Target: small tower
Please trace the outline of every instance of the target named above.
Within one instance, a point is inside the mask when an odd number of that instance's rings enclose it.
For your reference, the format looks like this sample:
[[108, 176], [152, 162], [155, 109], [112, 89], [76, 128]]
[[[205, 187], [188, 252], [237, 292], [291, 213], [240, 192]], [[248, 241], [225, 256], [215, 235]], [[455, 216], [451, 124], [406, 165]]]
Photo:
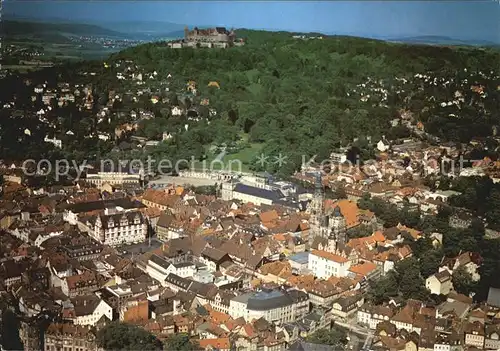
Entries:
[[189, 29], [188, 26], [185, 26], [184, 31], [184, 36], [185, 40], [188, 40], [189, 33]]

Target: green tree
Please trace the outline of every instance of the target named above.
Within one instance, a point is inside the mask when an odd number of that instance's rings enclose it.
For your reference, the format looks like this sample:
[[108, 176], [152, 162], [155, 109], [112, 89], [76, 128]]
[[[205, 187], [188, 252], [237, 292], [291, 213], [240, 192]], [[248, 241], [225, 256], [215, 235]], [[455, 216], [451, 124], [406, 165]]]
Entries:
[[361, 225], [357, 226], [349, 231], [348, 234], [349, 239], [366, 237], [372, 235], [373, 233], [373, 229], [370, 225]]
[[165, 340], [164, 345], [164, 350], [190, 351], [194, 351], [198, 349], [197, 343], [191, 340], [187, 334], [175, 334], [170, 336]]
[[133, 325], [119, 322], [113, 322], [97, 332], [97, 340], [99, 347], [100, 347], [107, 351], [113, 351], [124, 350], [129, 351], [142, 350], [147, 351], [162, 350], [162, 344], [155, 336], [143, 329]]
[[433, 274], [437, 272], [442, 260], [443, 256], [441, 250], [437, 250], [433, 249], [426, 252], [421, 257], [419, 261], [420, 263], [420, 272], [422, 276], [426, 278]]
[[470, 273], [462, 266], [460, 266], [453, 272], [452, 277], [452, 283], [455, 290], [459, 293], [469, 296], [473, 292], [474, 292], [477, 284], [474, 281]]
[[337, 186], [333, 194], [335, 199], [347, 199], [347, 195], [345, 190], [343, 186]]
[[14, 312], [8, 308], [5, 308], [5, 306], [2, 306], [2, 321], [1, 325], [2, 327], [0, 337], [0, 345], [6, 350], [24, 350], [24, 347], [19, 335], [19, 331], [20, 325], [19, 320]]
[[307, 337], [307, 341], [314, 344], [318, 344], [336, 346], [342, 348], [346, 346], [348, 342], [347, 337], [347, 333], [343, 330], [338, 328], [334, 328], [330, 330], [326, 329], [320, 329], [315, 332], [311, 335]]

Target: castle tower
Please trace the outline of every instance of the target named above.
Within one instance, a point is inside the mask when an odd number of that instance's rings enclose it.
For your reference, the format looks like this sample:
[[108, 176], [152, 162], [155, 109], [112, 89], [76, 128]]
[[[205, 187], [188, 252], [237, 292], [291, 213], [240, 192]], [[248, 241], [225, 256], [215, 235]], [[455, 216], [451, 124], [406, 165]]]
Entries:
[[185, 26], [184, 31], [184, 36], [185, 40], [188, 40], [189, 33], [189, 29], [188, 26]]
[[340, 210], [338, 206], [334, 208], [333, 212], [329, 218], [329, 226], [328, 247], [327, 251], [334, 253], [341, 247], [345, 246], [346, 242], [346, 221]]

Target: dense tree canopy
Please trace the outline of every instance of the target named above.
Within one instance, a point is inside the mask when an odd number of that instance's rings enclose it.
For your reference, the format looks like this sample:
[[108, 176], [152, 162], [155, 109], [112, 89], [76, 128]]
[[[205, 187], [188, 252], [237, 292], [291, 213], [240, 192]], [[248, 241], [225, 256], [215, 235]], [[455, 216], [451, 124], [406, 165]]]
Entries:
[[335, 346], [339, 348], [344, 348], [347, 344], [348, 340], [347, 339], [347, 334], [345, 330], [337, 328], [332, 328], [331, 330], [325, 329], [320, 329], [315, 332], [307, 338], [307, 341], [314, 344], [319, 344]]
[[198, 349], [196, 342], [192, 341], [187, 334], [174, 334], [167, 338], [164, 344], [164, 349], [167, 350], [190, 351], [194, 351]]
[[98, 343], [100, 347], [107, 351], [129, 350], [130, 351], [142, 350], [147, 351], [162, 350], [162, 343], [156, 337], [145, 330], [136, 326], [124, 323], [116, 322], [112, 322], [98, 332], [97, 337]]

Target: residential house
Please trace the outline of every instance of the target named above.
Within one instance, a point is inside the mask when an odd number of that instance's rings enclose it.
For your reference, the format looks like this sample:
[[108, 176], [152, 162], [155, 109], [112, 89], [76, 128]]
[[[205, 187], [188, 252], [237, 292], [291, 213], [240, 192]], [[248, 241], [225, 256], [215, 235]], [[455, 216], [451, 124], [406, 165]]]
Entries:
[[85, 325], [96, 326], [100, 320], [104, 315], [109, 321], [113, 320], [113, 310], [111, 306], [102, 299], [94, 295], [86, 295], [84, 296], [78, 296], [71, 299], [71, 303], [73, 307], [71, 315], [74, 316], [73, 323], [77, 325]]
[[485, 338], [484, 349], [491, 350], [499, 350], [500, 348], [500, 325], [496, 324], [497, 325], [486, 325], [485, 328]]
[[224, 251], [210, 247], [206, 247], [201, 254], [200, 261], [206, 265], [207, 265], [209, 271], [214, 272], [219, 271], [220, 266], [225, 262], [231, 263], [232, 261], [228, 253]]
[[231, 349], [231, 344], [230, 339], [226, 337], [226, 338], [204, 339], [198, 341], [198, 343], [199, 347], [203, 350], [210, 351], [230, 351]]
[[464, 344], [467, 346], [473, 346], [478, 348], [483, 349], [485, 341], [485, 326], [480, 322], [476, 321], [467, 323], [464, 327]]
[[331, 313], [336, 316], [345, 319], [346, 319], [358, 312], [358, 308], [362, 306], [364, 302], [364, 297], [360, 294], [356, 294], [352, 295], [345, 296], [340, 298], [334, 302], [332, 308]]
[[426, 287], [432, 294], [441, 295], [448, 295], [450, 291], [451, 291], [453, 287], [452, 282], [452, 277], [447, 269], [443, 269], [436, 273], [430, 276], [426, 280]]
[[181, 261], [177, 262], [168, 260], [164, 257], [153, 254], [148, 261], [146, 268], [146, 273], [154, 279], [159, 281], [162, 285], [165, 284], [165, 280], [169, 274], [174, 274], [178, 276], [183, 278], [192, 277], [196, 271], [195, 264], [189, 261]]
[[80, 295], [86, 295], [95, 291], [99, 289], [99, 284], [97, 274], [91, 271], [86, 271], [81, 274], [74, 275], [66, 277], [62, 280], [61, 285], [61, 289], [63, 293], [67, 296], [72, 297]]
[[46, 330], [44, 334], [45, 351], [58, 351], [62, 350], [83, 351], [97, 351], [98, 349], [96, 336], [94, 331], [89, 327], [67, 323], [51, 323]]
[[391, 320], [394, 315], [394, 311], [392, 307], [388, 306], [372, 306], [369, 304], [363, 304], [359, 309], [357, 313], [357, 319], [358, 323], [368, 326], [370, 329], [375, 330], [378, 324], [385, 321], [386, 322]]
[[302, 274], [306, 274], [308, 269], [309, 256], [309, 252], [300, 252], [298, 253], [297, 253], [292, 256], [288, 257], [288, 261], [291, 265], [292, 273], [298, 275]]

